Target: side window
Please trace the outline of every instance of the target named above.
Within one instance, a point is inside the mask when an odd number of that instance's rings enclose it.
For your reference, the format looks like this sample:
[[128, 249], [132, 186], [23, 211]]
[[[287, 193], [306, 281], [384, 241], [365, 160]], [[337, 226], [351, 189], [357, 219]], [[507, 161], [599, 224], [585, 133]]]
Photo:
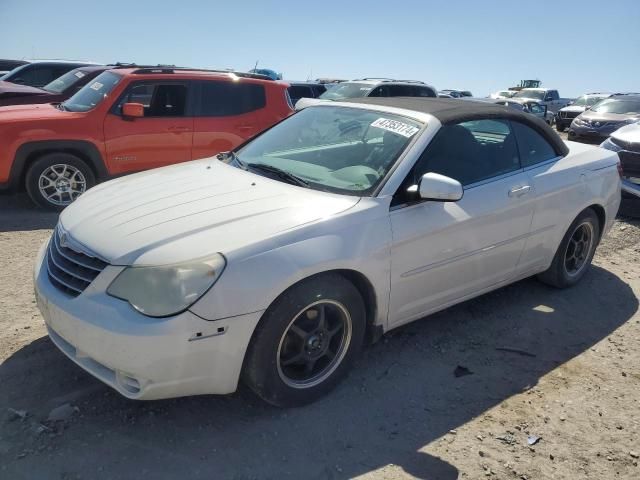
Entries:
[[316, 98], [325, 93], [327, 89], [326, 88], [324, 85], [318, 85], [314, 86], [314, 95]]
[[199, 115], [206, 116], [218, 117], [240, 115], [263, 108], [266, 104], [266, 96], [264, 86], [251, 83], [239, 83], [211, 81], [201, 83], [201, 98], [199, 106]]
[[388, 87], [385, 85], [380, 85], [372, 90], [369, 94], [368, 96], [371, 97], [386, 97], [390, 96], [388, 91]]
[[406, 85], [390, 85], [389, 88], [389, 96], [395, 97], [402, 96], [414, 96], [411, 87]]
[[167, 117], [184, 116], [186, 110], [187, 86], [182, 84], [160, 84], [148, 83], [146, 84], [135, 84], [129, 87], [127, 91], [120, 100], [116, 108], [116, 112], [120, 114], [123, 103], [140, 103], [144, 105], [145, 117]]
[[489, 119], [481, 119], [443, 126], [436, 135], [414, 167], [413, 180], [414, 184], [427, 172], [439, 173], [457, 180], [464, 186], [514, 171], [520, 169], [517, 145], [509, 123], [505, 120]]
[[437, 94], [431, 89], [427, 87], [413, 87], [417, 90], [415, 95], [421, 97], [429, 97], [433, 98], [437, 97]]
[[22, 71], [12, 80], [16, 83], [33, 86], [43, 86], [47, 84], [46, 77], [46, 69], [49, 67], [38, 65], [34, 65], [26, 68]]
[[292, 99], [308, 98], [312, 98], [313, 96], [312, 92], [310, 87], [298, 85], [288, 87], [289, 94]]
[[512, 122], [512, 124], [517, 140], [522, 167], [526, 167], [555, 158], [557, 155], [551, 144], [540, 134], [531, 128], [523, 124], [516, 122]]
[[540, 115], [544, 114], [544, 108], [541, 106], [537, 104], [531, 104], [530, 107], [530, 111], [532, 114], [536, 114]]

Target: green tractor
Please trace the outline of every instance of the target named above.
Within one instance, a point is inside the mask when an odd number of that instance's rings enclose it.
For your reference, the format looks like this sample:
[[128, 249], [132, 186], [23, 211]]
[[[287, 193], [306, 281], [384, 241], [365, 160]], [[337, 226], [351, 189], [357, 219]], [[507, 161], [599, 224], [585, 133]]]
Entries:
[[520, 85], [518, 85], [514, 87], [509, 87], [509, 90], [518, 91], [519, 91], [525, 88], [537, 88], [541, 87], [542, 83], [540, 80], [521, 80], [519, 84]]

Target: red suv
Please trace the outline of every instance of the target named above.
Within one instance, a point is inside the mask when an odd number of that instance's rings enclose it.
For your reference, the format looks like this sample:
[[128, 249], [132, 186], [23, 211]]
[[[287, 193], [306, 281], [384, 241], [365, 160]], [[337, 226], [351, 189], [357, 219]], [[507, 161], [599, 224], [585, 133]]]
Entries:
[[62, 104], [10, 106], [0, 109], [0, 189], [26, 189], [32, 200], [42, 207], [60, 210], [97, 182], [119, 175], [210, 156], [233, 148], [292, 113], [286, 83], [277, 82], [260, 75], [220, 71], [149, 67], [126, 67], [105, 71]]

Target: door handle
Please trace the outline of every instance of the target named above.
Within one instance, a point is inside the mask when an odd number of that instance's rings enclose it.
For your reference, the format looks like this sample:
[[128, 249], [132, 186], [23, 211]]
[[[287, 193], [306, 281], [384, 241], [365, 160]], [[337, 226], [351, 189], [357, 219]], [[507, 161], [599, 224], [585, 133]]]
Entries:
[[191, 130], [189, 127], [177, 126], [172, 126], [167, 128], [168, 131], [174, 133], [178, 133], [187, 132]]
[[515, 187], [510, 190], [509, 189], [508, 196], [511, 197], [520, 197], [526, 194], [531, 190], [531, 186], [527, 185], [516, 187]]

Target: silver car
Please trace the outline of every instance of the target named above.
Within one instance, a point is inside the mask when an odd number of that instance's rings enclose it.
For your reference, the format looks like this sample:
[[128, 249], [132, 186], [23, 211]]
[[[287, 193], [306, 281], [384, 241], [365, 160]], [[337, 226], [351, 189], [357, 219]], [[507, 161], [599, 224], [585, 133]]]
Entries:
[[640, 121], [640, 94], [616, 94], [600, 102], [574, 119], [570, 126], [568, 134], [569, 139], [575, 141], [581, 141], [589, 143], [601, 143], [615, 131], [623, 126]]

